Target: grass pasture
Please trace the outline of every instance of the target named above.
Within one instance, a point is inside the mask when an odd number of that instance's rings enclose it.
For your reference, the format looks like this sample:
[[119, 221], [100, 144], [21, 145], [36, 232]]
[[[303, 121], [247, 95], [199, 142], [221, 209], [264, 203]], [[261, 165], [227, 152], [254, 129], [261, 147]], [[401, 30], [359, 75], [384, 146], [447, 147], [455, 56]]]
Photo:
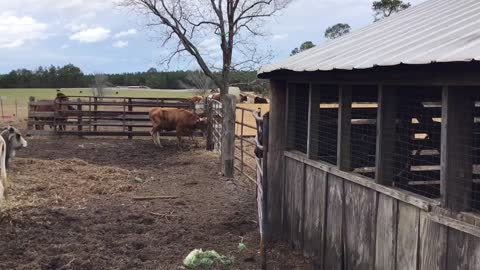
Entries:
[[[40, 89], [33, 88], [29, 89], [0, 89], [0, 96], [2, 101], [0, 115], [5, 117], [0, 121], [4, 123], [10, 121], [13, 119], [23, 120], [27, 117], [28, 109], [28, 103], [29, 97], [34, 96], [37, 100], [48, 99], [53, 99], [56, 95], [58, 89], [52, 88], [44, 88]], [[194, 90], [169, 90], [137, 89], [106, 89], [106, 96], [121, 97], [154, 97], [177, 98], [188, 98], [194, 95]], [[60, 89], [64, 94], [70, 96], [93, 96], [93, 90], [89, 88], [79, 88], [77, 89]]]

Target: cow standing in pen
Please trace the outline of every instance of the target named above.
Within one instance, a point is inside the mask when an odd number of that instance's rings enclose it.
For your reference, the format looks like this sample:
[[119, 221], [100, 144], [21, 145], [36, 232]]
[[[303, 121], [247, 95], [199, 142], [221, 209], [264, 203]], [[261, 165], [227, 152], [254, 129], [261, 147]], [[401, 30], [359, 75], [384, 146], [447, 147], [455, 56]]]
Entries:
[[13, 127], [9, 126], [3, 129], [0, 134], [0, 168], [1, 172], [0, 191], [0, 206], [4, 200], [4, 195], [7, 182], [7, 173], [6, 171], [9, 167], [11, 160], [16, 156], [16, 151], [23, 147], [27, 147], [27, 141], [23, 137], [19, 130]]
[[197, 145], [197, 143], [193, 138], [193, 132], [196, 130], [200, 130], [204, 131], [207, 125], [207, 122], [205, 118], [201, 118], [189, 111], [183, 109], [171, 108], [154, 108], [149, 111], [149, 116], [153, 126], [151, 132], [152, 137], [155, 144], [160, 147], [163, 147], [160, 140], [160, 133], [162, 130], [167, 131], [176, 131], [176, 135], [178, 140], [178, 147], [182, 146], [181, 145], [181, 136], [189, 136]]
[[[72, 106], [65, 104], [61, 104], [69, 101], [69, 98], [62, 93], [57, 93], [57, 97], [53, 100], [42, 100], [38, 101], [46, 103], [45, 105], [39, 105], [35, 106], [34, 111], [39, 112], [52, 112], [61, 111], [76, 110]], [[35, 121], [42, 120], [50, 122], [50, 128], [54, 128], [54, 118], [50, 117], [35, 117]], [[56, 121], [61, 122], [65, 122], [67, 119], [67, 117], [60, 117], [56, 116]], [[35, 125], [35, 129], [40, 130], [44, 130], [44, 125], [40, 124]], [[66, 125], [58, 125], [59, 130], [66, 130]], [[47, 103], [52, 103], [48, 105]]]

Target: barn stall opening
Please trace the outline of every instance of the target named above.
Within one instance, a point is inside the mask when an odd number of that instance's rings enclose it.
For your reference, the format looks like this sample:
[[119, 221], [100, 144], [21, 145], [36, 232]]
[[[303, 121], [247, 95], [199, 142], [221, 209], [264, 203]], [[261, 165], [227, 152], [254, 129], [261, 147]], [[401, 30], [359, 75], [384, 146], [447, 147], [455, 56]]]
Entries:
[[[461, 264], [466, 269], [478, 269], [480, 258], [480, 187], [479, 183], [480, 101], [480, 52], [473, 36], [480, 35], [479, 3], [468, 1], [431, 0], [363, 29], [275, 64], [263, 67], [259, 72], [259, 78], [270, 79], [272, 95], [271, 99], [268, 168], [268, 219], [271, 239], [283, 239], [315, 260], [320, 269], [455, 269]], [[460, 31], [455, 25], [463, 19], [469, 22]]]

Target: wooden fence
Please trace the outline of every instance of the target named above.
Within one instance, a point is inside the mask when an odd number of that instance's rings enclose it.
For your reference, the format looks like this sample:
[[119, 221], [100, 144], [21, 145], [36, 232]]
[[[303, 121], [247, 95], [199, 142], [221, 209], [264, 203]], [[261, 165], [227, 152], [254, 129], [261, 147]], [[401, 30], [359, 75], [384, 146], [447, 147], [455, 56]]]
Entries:
[[[66, 135], [89, 136], [126, 136], [129, 138], [136, 136], [150, 136], [151, 124], [149, 120], [149, 110], [154, 107], [181, 108], [196, 112], [195, 106], [189, 99], [173, 98], [152, 98], [114, 97], [88, 97], [70, 96], [67, 101], [37, 101], [34, 97], [30, 98], [28, 116], [28, 135]], [[171, 132], [165, 132], [161, 135], [175, 135]], [[45, 106], [49, 106], [51, 110], [45, 110]]]

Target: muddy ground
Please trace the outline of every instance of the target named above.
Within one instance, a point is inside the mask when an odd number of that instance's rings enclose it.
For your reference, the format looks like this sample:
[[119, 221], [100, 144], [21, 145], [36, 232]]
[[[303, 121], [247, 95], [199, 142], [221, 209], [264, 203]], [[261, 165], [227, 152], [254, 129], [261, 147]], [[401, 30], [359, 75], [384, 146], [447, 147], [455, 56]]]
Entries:
[[[181, 269], [182, 259], [194, 248], [214, 249], [222, 254], [235, 257], [235, 264], [225, 267], [217, 266], [212, 269], [259, 269], [260, 258], [257, 252], [259, 240], [256, 222], [255, 190], [253, 185], [245, 180], [227, 181], [218, 175], [217, 155], [189, 145], [179, 152], [174, 141], [167, 141], [165, 149], [156, 149], [150, 140], [51, 138], [29, 138], [29, 148], [20, 150], [9, 173], [8, 200], [6, 205], [0, 212], [0, 269]], [[310, 269], [309, 265], [300, 256], [281, 244], [277, 244], [268, 251], [270, 269]], [[133, 200], [143, 196], [175, 196], [175, 199]], [[242, 241], [247, 245], [247, 251], [238, 251], [238, 244]]]

